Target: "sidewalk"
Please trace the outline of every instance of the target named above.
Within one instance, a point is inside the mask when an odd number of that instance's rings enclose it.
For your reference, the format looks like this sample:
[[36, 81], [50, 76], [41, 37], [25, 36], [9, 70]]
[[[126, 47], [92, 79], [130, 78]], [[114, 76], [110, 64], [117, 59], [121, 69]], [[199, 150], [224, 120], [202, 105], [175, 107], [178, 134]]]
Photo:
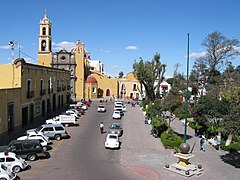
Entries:
[[[154, 138], [150, 134], [151, 126], [144, 124], [144, 116], [139, 107], [132, 107], [129, 105], [127, 105], [128, 112], [125, 113], [125, 116], [122, 120], [123, 127], [124, 131], [123, 137], [121, 139], [122, 143], [121, 154], [121, 164], [127, 168], [138, 173], [142, 173], [146, 175], [150, 179], [172, 180], [173, 179], [190, 179], [180, 175], [164, 169], [164, 164], [173, 164], [178, 162], [178, 160], [173, 154], [173, 150], [165, 149], [161, 142], [160, 138]], [[237, 169], [233, 166], [222, 161], [221, 158], [222, 155], [226, 154], [226, 152], [216, 150], [210, 145], [206, 141], [205, 149], [207, 150], [204, 152], [199, 151], [199, 138], [194, 136], [194, 131], [189, 127], [187, 130], [187, 135], [192, 138], [187, 139], [187, 143], [188, 143], [192, 149], [194, 143], [196, 143], [192, 153], [192, 154], [196, 156], [189, 160], [193, 165], [202, 165], [203, 169], [203, 173], [199, 176], [195, 175], [189, 178], [194, 179], [204, 179], [235, 180], [239, 179], [240, 173], [240, 169]], [[184, 127], [181, 122], [177, 118], [171, 122], [171, 126], [176, 132], [180, 134], [184, 134]]]

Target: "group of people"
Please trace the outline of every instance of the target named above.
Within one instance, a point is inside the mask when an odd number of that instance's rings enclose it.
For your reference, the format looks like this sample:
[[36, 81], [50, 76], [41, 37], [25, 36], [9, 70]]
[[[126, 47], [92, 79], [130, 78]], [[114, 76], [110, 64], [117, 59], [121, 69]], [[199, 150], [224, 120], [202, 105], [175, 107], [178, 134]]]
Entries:
[[[200, 151], [206, 152], [205, 151], [205, 143], [206, 139], [204, 135], [202, 135], [200, 139]], [[216, 138], [215, 142], [215, 146], [216, 150], [219, 150], [220, 149], [221, 141], [221, 137], [219, 134]]]

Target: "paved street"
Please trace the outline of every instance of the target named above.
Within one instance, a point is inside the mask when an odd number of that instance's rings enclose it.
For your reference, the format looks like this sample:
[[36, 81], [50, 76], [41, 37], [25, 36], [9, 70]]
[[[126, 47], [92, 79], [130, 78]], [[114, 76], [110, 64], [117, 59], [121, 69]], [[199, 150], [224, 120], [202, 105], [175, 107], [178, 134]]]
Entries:
[[[123, 138], [124, 143], [122, 147], [121, 154], [121, 163], [125, 166], [132, 170], [140, 173], [148, 177], [155, 180], [159, 179], [163, 180], [182, 179], [190, 179], [185, 177], [164, 169], [164, 164], [173, 164], [178, 162], [177, 158], [173, 156], [173, 151], [164, 148], [161, 142], [158, 138], [154, 138], [150, 135], [151, 125], [144, 125], [144, 117], [139, 107], [133, 107], [127, 106], [129, 112], [131, 112], [126, 114], [127, 120], [122, 122], [125, 129], [125, 134]], [[235, 180], [239, 179], [240, 175], [240, 169], [236, 168], [233, 166], [222, 161], [220, 157], [226, 153], [220, 150], [220, 151], [215, 150], [211, 145], [206, 144], [206, 152], [200, 152], [199, 147], [199, 138], [194, 136], [194, 131], [190, 128], [188, 128], [187, 134], [193, 137], [187, 140], [191, 147], [196, 143], [193, 153], [195, 156], [189, 161], [195, 165], [202, 165], [204, 170], [202, 175], [198, 176], [193, 176], [189, 178], [194, 179], [206, 179], [231, 180]], [[180, 134], [184, 134], [184, 127], [179, 120], [175, 119], [175, 120], [171, 122], [171, 126], [174, 130]]]
[[[153, 138], [150, 134], [151, 126], [144, 124], [144, 118], [143, 113], [138, 106], [134, 108], [127, 104], [127, 111], [121, 121], [124, 131], [123, 135], [120, 139], [122, 143], [120, 150], [113, 151], [104, 149], [104, 141], [107, 134], [99, 135], [99, 125], [102, 120], [104, 122], [106, 131], [113, 120], [111, 117], [113, 107], [113, 103], [109, 102], [106, 106], [108, 110], [106, 113], [97, 113], [96, 108], [99, 102], [94, 102], [86, 114], [78, 121], [80, 126], [74, 127], [66, 127], [72, 138], [61, 141], [54, 141], [52, 150], [50, 150], [51, 158], [49, 159], [38, 160], [34, 162], [29, 162], [32, 166], [31, 170], [19, 173], [20, 179], [67, 179], [82, 179], [86, 180], [101, 179], [126, 179], [135, 180], [133, 179], [143, 180], [147, 179], [151, 180], [196, 179], [201, 179], [235, 180], [239, 179], [240, 174], [240, 170], [229, 164], [221, 160], [221, 156], [226, 153], [222, 151], [217, 151], [211, 146], [206, 143], [206, 152], [199, 152], [199, 138], [194, 136], [194, 132], [189, 127], [187, 134], [192, 137], [186, 141], [192, 146], [196, 143], [193, 153], [195, 156], [189, 161], [193, 164], [198, 165], [202, 165], [204, 170], [202, 175], [188, 178], [164, 169], [165, 164], [172, 164], [178, 162], [177, 158], [173, 156], [173, 151], [164, 148], [159, 138]], [[176, 119], [171, 122], [171, 127], [180, 134], [183, 134], [184, 128], [180, 121]]]

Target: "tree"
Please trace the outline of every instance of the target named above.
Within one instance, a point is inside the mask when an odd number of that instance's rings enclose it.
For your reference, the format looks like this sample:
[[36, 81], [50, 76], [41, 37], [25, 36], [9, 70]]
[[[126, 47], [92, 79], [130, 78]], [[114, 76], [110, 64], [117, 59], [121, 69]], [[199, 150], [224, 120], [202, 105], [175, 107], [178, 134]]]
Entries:
[[123, 71], [120, 71], [118, 77], [121, 78], [122, 78], [124, 74]]
[[[239, 109], [240, 109], [240, 90], [237, 84], [234, 86], [230, 86], [221, 92], [221, 96], [223, 100], [225, 100], [228, 104], [228, 110], [225, 114], [223, 124], [224, 122], [224, 127], [226, 128], [229, 133], [240, 132], [240, 116], [238, 116], [240, 112]], [[238, 110], [239, 112], [237, 112]]]
[[[136, 62], [133, 65], [134, 73], [135, 77], [139, 80], [140, 84], [144, 86], [146, 93], [147, 98], [151, 101], [153, 101], [157, 98], [155, 97], [159, 97], [159, 88], [164, 76], [166, 66], [165, 64], [161, 64], [160, 59], [160, 54], [158, 53], [157, 52], [152, 60], [153, 61], [148, 61], [144, 62], [144, 61], [141, 57], [139, 62], [134, 61]], [[156, 91], [156, 96], [155, 93], [155, 89]], [[155, 82], [157, 82], [156, 84], [155, 86]], [[157, 87], [157, 91], [156, 89]]]
[[210, 34], [203, 40], [202, 45], [206, 47], [206, 50], [205, 55], [200, 57], [195, 64], [200, 64], [198, 66], [204, 65], [202, 69], [201, 74], [205, 74], [207, 71], [208, 83], [209, 83], [215, 84], [218, 79], [214, 79], [215, 76], [219, 76], [223, 68], [224, 62], [229, 60], [229, 59], [239, 55], [239, 53], [236, 47], [240, 46], [239, 45], [239, 41], [236, 39], [229, 39], [221, 34], [221, 33], [216, 31]]
[[160, 85], [163, 80], [164, 75], [166, 71], [166, 66], [165, 64], [161, 64], [160, 59], [160, 54], [158, 53], [156, 53], [154, 57], [155, 66], [156, 72], [156, 77], [157, 83], [155, 87], [156, 89], [156, 98], [158, 98], [159, 100], [160, 96]]
[[194, 115], [194, 120], [200, 125], [204, 127], [208, 128], [208, 132], [212, 133], [219, 132], [222, 125], [223, 117], [228, 112], [226, 104], [226, 101], [221, 100], [218, 90], [220, 89], [216, 89], [214, 90], [213, 90], [204, 96], [201, 96], [197, 103]]

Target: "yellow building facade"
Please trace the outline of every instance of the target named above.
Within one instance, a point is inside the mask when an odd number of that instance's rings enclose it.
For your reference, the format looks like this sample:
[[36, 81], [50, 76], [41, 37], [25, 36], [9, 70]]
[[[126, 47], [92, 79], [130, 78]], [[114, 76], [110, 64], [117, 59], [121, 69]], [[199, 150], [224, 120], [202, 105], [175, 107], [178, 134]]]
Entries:
[[16, 129], [24, 127], [36, 121], [44, 120], [52, 115], [61, 109], [67, 108], [66, 106], [70, 101], [70, 87], [69, 89], [70, 72], [65, 70], [51, 68], [49, 67], [26, 63], [24, 59], [18, 57], [13, 64], [4, 64], [0, 65], [0, 77], [2, 80], [0, 84], [0, 96], [1, 100], [0, 107], [0, 135], [8, 133]]
[[126, 78], [122, 78], [118, 79], [119, 83], [119, 98], [125, 99], [129, 99], [140, 98], [142, 93], [141, 92], [140, 84], [138, 80], [135, 78], [133, 73], [131, 72], [126, 75]]

